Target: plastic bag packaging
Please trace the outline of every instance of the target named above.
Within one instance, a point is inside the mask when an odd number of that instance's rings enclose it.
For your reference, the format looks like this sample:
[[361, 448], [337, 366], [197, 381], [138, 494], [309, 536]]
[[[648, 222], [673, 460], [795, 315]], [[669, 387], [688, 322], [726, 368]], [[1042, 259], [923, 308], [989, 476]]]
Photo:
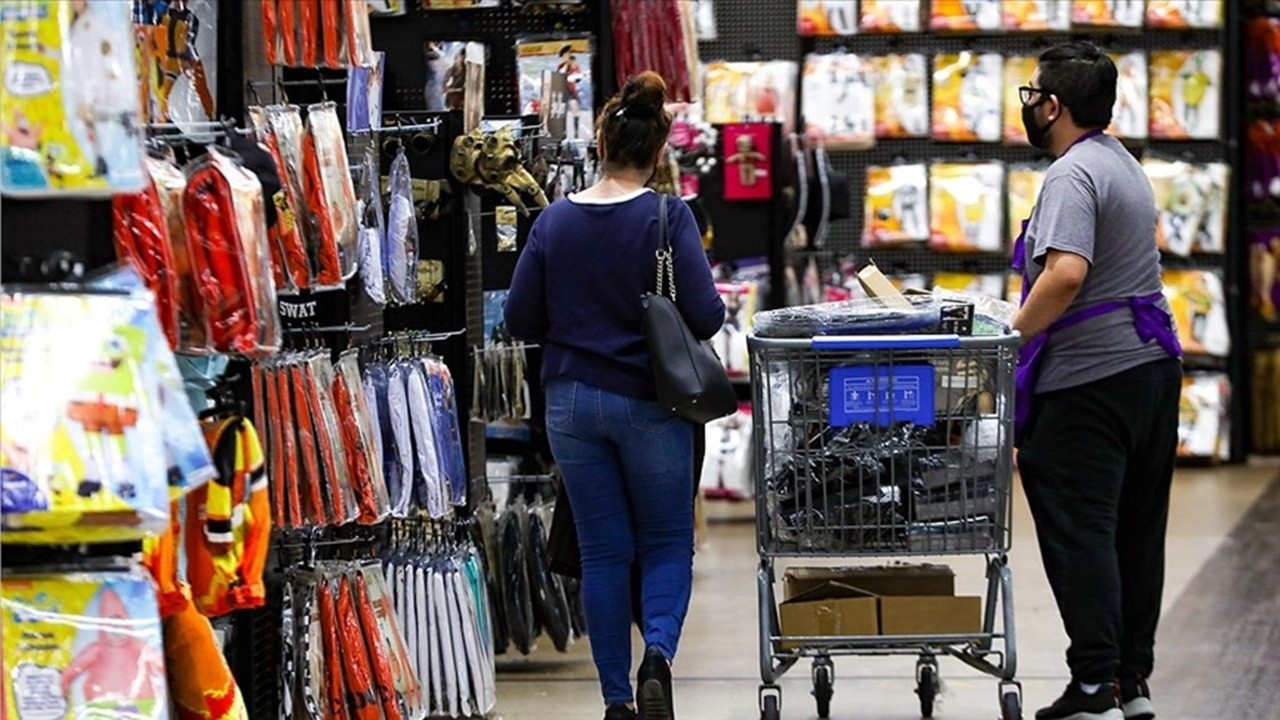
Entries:
[[406, 710], [403, 704], [403, 695], [396, 685], [396, 677], [392, 667], [392, 655], [390, 646], [384, 638], [367, 591], [366, 584], [360, 571], [352, 570], [345, 578], [351, 594], [351, 599], [360, 627], [363, 645], [367, 650], [374, 687], [382, 715], [387, 720], [405, 720]]
[[371, 27], [369, 17], [371, 3], [367, 0], [344, 0], [348, 6], [347, 35], [346, 39], [349, 65], [353, 66], [370, 67], [375, 63]]
[[271, 417], [279, 419], [273, 424], [280, 428], [281, 435], [282, 465], [282, 492], [287, 503], [285, 514], [287, 523], [292, 527], [302, 527], [307, 525], [314, 516], [309, 513], [312, 506], [303, 504], [304, 490], [302, 483], [304, 469], [300, 467], [300, 444], [295, 433], [293, 418], [292, 372], [288, 366], [281, 364], [269, 365], [269, 373], [275, 377], [280, 411]]
[[[154, 583], [140, 567], [119, 570], [65, 574], [22, 574], [6, 572], [0, 584], [0, 625], [3, 629], [3, 697], [9, 708], [7, 717], [105, 717], [144, 720], [167, 720], [169, 713], [161, 622]], [[58, 701], [62, 712], [54, 716], [43, 710]]]
[[1009, 332], [1013, 318], [1019, 307], [1015, 304], [984, 293], [964, 292], [935, 287], [933, 291], [934, 297], [948, 303], [973, 304], [975, 316], [973, 335], [999, 335]]
[[315, 273], [309, 250], [317, 236], [318, 226], [305, 191], [306, 186], [303, 160], [305, 128], [299, 108], [293, 105], [273, 105], [265, 108], [267, 124], [275, 138], [284, 170], [281, 182], [287, 186], [294, 203], [295, 222], [302, 245], [301, 250], [286, 248], [287, 257], [296, 258], [290, 261], [290, 270], [295, 262], [307, 271], [306, 282], [296, 282], [302, 278], [295, 276], [295, 281], [301, 289], [308, 289], [315, 283]]
[[338, 574], [329, 581], [334, 587], [339, 635], [344, 651], [339, 662], [337, 655], [329, 655], [329, 663], [338, 662], [343, 669], [346, 685], [346, 696], [352, 720], [383, 720], [383, 714], [376, 689], [367, 646], [364, 641], [359, 615], [356, 609], [349, 579], [345, 574]]
[[259, 357], [274, 352], [280, 343], [275, 290], [270, 280], [271, 270], [260, 183], [219, 148], [210, 146], [208, 153], [187, 167], [188, 182], [183, 199], [187, 245], [204, 322], [211, 349], [217, 352]]
[[149, 355], [148, 327], [137, 320], [155, 312], [148, 294], [47, 294], [6, 292], [0, 299], [0, 376], [4, 379], [0, 397], [0, 471], [5, 483], [0, 505], [6, 542], [107, 542], [133, 539], [166, 529], [169, 515], [169, 458], [153, 356]]
[[936, 163], [930, 166], [929, 173], [931, 231], [930, 248], [942, 252], [1000, 252], [1004, 250], [1003, 223], [1003, 200], [1005, 195], [1004, 166], [998, 162], [984, 163]]
[[356, 351], [348, 351], [341, 356], [335, 368], [333, 392], [352, 476], [356, 491], [361, 523], [374, 524], [386, 518], [390, 513], [390, 502], [382, 469], [382, 458], [377, 451], [378, 441], [372, 418], [372, 410], [367, 404], [359, 373]]
[[148, 177], [143, 192], [115, 196], [112, 201], [113, 227], [113, 239], [117, 257], [131, 263], [143, 279], [155, 298], [156, 312], [171, 348], [177, 348], [179, 340], [175, 277], [171, 246], [164, 211], [154, 184]]
[[442, 450], [439, 418], [432, 395], [426, 370], [417, 359], [407, 359], [398, 364], [402, 369], [401, 376], [405, 382], [408, 413], [413, 435], [414, 460], [411, 464], [414, 474], [412, 495], [418, 506], [434, 519], [442, 519], [446, 514], [444, 483], [444, 465], [440, 454]]
[[195, 134], [195, 124], [218, 119], [215, 103], [218, 25], [218, 3], [214, 0], [188, 0], [182, 3], [135, 3], [134, 28], [144, 59], [144, 99], [151, 122], [172, 123], [188, 134]]
[[186, 188], [186, 178], [181, 169], [168, 160], [146, 157], [144, 161], [147, 173], [153, 181], [165, 219], [170, 248], [179, 338], [177, 348], [189, 353], [206, 350], [207, 340], [203, 325], [198, 314], [199, 300], [197, 296], [187, 244], [182, 202], [182, 198]]
[[446, 469], [449, 485], [449, 498], [454, 506], [462, 506], [466, 504], [467, 494], [467, 475], [461, 437], [462, 431], [456, 397], [456, 387], [447, 364], [435, 359], [428, 359], [427, 366], [432, 375], [438, 378], [440, 403], [446, 430], [446, 445], [448, 449]]
[[325, 711], [323, 717], [327, 720], [346, 720], [351, 717], [348, 712], [348, 691], [346, 687], [346, 679], [343, 668], [350, 658], [343, 651], [345, 647], [341, 632], [342, 619], [338, 614], [335, 593], [331, 583], [326, 577], [321, 576], [317, 578], [314, 586], [323, 644], [323, 650], [318, 662], [323, 663]]
[[413, 503], [414, 476], [415, 472], [413, 430], [408, 394], [410, 370], [404, 363], [395, 363], [387, 368], [386, 396], [388, 422], [383, 426], [390, 429], [392, 441], [385, 446], [394, 452], [385, 468], [390, 474], [388, 485], [393, 515], [397, 517], [408, 517]]
[[397, 693], [403, 698], [408, 718], [415, 719], [426, 716], [425, 698], [407, 650], [406, 639], [393, 608], [389, 585], [381, 567], [376, 564], [366, 564], [359, 569], [358, 588], [372, 609], [377, 628], [376, 635], [385, 645]]
[[319, 3], [314, 0], [301, 0], [298, 5], [297, 26], [300, 39], [300, 50], [299, 65], [306, 67], [317, 67], [319, 60], [319, 44], [318, 29], [319, 21], [317, 15]]
[[778, 309], [758, 312], [755, 317], [755, 334], [765, 338], [806, 338], [827, 335], [842, 335], [926, 333], [936, 331], [940, 325], [942, 302], [932, 297], [917, 297], [911, 296], [911, 307], [894, 307], [874, 298]]
[[416, 267], [419, 250], [419, 236], [412, 190], [409, 163], [402, 146], [391, 164], [389, 184], [389, 206], [387, 216], [386, 243], [383, 258], [386, 265], [387, 295], [392, 302], [411, 304], [417, 301]]
[[[299, 20], [297, 0], [278, 0], [277, 12], [278, 16], [278, 35], [274, 41], [278, 42], [280, 51], [279, 58], [284, 65], [291, 66], [297, 65], [299, 60], [299, 51], [297, 37], [297, 29]], [[266, 38], [267, 44], [271, 44], [274, 40]]]
[[331, 392], [333, 381], [333, 368], [327, 354], [312, 354], [305, 362], [304, 375], [306, 381], [308, 398], [313, 416], [316, 446], [319, 458], [323, 492], [329, 511], [329, 521], [336, 524], [343, 524], [355, 521], [360, 516], [352, 488], [344, 449], [339, 433], [336, 414]]
[[307, 134], [303, 141], [303, 158], [306, 195], [310, 208], [318, 218], [319, 234], [312, 242], [316, 248], [317, 284], [326, 287], [337, 287], [356, 272], [358, 224], [355, 194], [341, 126], [333, 102], [309, 106], [307, 120]]
[[279, 248], [279, 260], [284, 276], [283, 285], [278, 283], [279, 288], [290, 291], [309, 288], [310, 284], [310, 270], [298, 207], [298, 198], [294, 192], [294, 186], [290, 179], [290, 170], [284, 160], [276, 134], [267, 117], [265, 109], [260, 107], [250, 107], [247, 111], [255, 136], [271, 156], [280, 180], [280, 187], [274, 196], [265, 200], [274, 205], [276, 221], [272, 230], [274, 237], [273, 247]]
[[304, 363], [295, 358], [286, 366], [289, 376], [294, 421], [297, 435], [296, 440], [301, 460], [298, 465], [298, 481], [304, 516], [308, 525], [325, 526], [330, 520], [322, 489], [321, 468], [313, 423], [319, 410], [311, 406]]
[[386, 283], [382, 253], [385, 242], [386, 226], [380, 190], [380, 179], [375, 156], [371, 149], [365, 155], [360, 169], [359, 202], [360, 227], [359, 232], [359, 269], [362, 286], [367, 296], [377, 305], [386, 305]]
[[139, 192], [145, 188], [141, 148], [135, 124], [141, 114], [130, 3], [91, 1], [77, 14], [75, 3], [23, 1], [6, 3], [0, 21], [0, 112], [5, 130], [0, 136], [0, 191], [7, 195], [36, 196], [60, 195], [103, 196], [121, 192]]

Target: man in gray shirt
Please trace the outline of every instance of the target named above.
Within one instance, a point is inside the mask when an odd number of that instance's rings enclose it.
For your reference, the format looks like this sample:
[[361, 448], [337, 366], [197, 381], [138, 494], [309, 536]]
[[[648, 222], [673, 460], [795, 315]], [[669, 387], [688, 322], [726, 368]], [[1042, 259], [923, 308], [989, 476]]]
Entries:
[[1115, 102], [1117, 70], [1111, 60], [1090, 42], [1072, 42], [1042, 53], [1038, 71], [1020, 91], [1028, 139], [1056, 157], [1015, 251], [1015, 262], [1024, 272], [1024, 300], [1013, 326], [1024, 336], [1018, 371], [1018, 465], [1037, 529], [1043, 559], [1071, 644], [1066, 657], [1073, 677], [1061, 699], [1036, 714], [1037, 720], [1154, 719], [1147, 681], [1154, 664], [1153, 647], [1163, 585], [1165, 532], [1176, 448], [1181, 376], [1180, 350], [1161, 288], [1160, 259], [1155, 240], [1156, 212], [1151, 188], [1139, 164], [1117, 140], [1104, 134]]

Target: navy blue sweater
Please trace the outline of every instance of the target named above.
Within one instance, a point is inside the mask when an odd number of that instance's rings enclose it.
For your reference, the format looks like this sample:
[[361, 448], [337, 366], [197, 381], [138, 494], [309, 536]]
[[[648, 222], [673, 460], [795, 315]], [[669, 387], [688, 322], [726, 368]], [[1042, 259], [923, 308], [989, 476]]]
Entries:
[[[642, 322], [641, 295], [655, 290], [658, 235], [657, 195], [649, 190], [610, 201], [560, 200], [543, 211], [533, 226], [517, 266], [505, 310], [505, 324], [512, 336], [544, 345], [543, 380], [575, 380], [630, 397], [653, 400], [656, 396]], [[673, 247], [678, 307], [694, 336], [706, 340], [717, 332], [725, 320], [725, 307], [716, 290], [693, 215], [684, 202], [668, 199], [669, 231]]]

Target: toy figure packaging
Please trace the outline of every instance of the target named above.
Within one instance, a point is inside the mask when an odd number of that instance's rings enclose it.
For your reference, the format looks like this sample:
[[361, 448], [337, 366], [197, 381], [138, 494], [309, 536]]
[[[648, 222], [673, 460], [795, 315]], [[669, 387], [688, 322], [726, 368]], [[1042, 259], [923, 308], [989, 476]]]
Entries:
[[718, 124], [740, 122], [751, 120], [774, 121], [783, 124], [783, 135], [793, 132], [796, 101], [796, 78], [798, 74], [797, 62], [780, 61], [712, 62], [706, 65], [704, 89], [705, 119], [708, 123]]
[[1218, 50], [1171, 51], [1152, 51], [1150, 59], [1150, 133], [1152, 138], [1171, 139], [1217, 139], [1220, 134], [1220, 90], [1222, 86], [1222, 55]]
[[956, 32], [976, 32], [1000, 30], [1002, 21], [1002, 0], [933, 0], [930, 4], [931, 14], [930, 29], [939, 33]]
[[59, 575], [6, 573], [0, 584], [0, 625], [3, 629], [3, 691], [6, 720], [82, 718], [116, 718], [122, 720], [168, 720], [169, 712], [161, 626], [153, 581], [140, 568], [126, 571], [81, 573]]
[[828, 54], [811, 54], [806, 56], [803, 70], [802, 115], [805, 125], [805, 131], [810, 140], [824, 143], [831, 149], [867, 148], [875, 142], [875, 99], [872, 84], [873, 70], [867, 57], [844, 53]]
[[853, 35], [857, 33], [859, 20], [857, 0], [797, 0], [797, 32], [802, 37], [828, 37]]
[[920, 0], [862, 0], [860, 10], [860, 27], [864, 32], [893, 34], [902, 33], [913, 33], [922, 31], [922, 5]]
[[1126, 53], [1111, 53], [1110, 56], [1117, 68], [1117, 93], [1113, 113], [1112, 123], [1108, 129], [1109, 134], [1120, 138], [1139, 139], [1147, 139], [1149, 130], [1149, 121], [1148, 70], [1146, 54], [1140, 51]]
[[1268, 322], [1274, 322], [1280, 315], [1280, 246], [1280, 230], [1272, 228], [1252, 231], [1249, 235], [1249, 253], [1251, 300], [1250, 304], [1258, 318]]
[[520, 110], [522, 115], [539, 115], [543, 91], [543, 73], [548, 70], [565, 76], [567, 80], [567, 96], [566, 135], [568, 139], [589, 141], [594, 137], [595, 127], [593, 112], [592, 45], [589, 35], [571, 38], [544, 40], [521, 40], [516, 46]]
[[926, 57], [921, 54], [900, 54], [874, 57], [872, 61], [874, 69], [876, 136], [882, 138], [929, 137], [928, 70]]
[[1229, 378], [1224, 373], [1193, 373], [1184, 375], [1179, 408], [1178, 443], [1177, 455], [1181, 458], [1203, 458], [1226, 461], [1230, 459], [1230, 416], [1231, 386]]
[[8, 195], [45, 196], [65, 193], [92, 196], [141, 191], [145, 185], [136, 126], [141, 114], [129, 3], [100, 0], [85, 3], [24, 1], [0, 4], [0, 128], [0, 190]]
[[724, 199], [729, 202], [770, 200], [773, 195], [773, 125], [765, 123], [743, 123], [726, 126], [723, 131]]
[[426, 69], [425, 98], [427, 111], [464, 110], [466, 80], [467, 42], [431, 42], [424, 43], [424, 53]]
[[1059, 31], [1069, 31], [1071, 24], [1071, 0], [1002, 0], [1000, 4], [1003, 14], [1003, 26], [1005, 30], [1028, 32]]
[[1011, 247], [1021, 233], [1022, 222], [1030, 218], [1040, 191], [1044, 182], [1046, 171], [1042, 166], [1013, 166], [1008, 169], [1008, 214], [1007, 221], [1009, 246]]
[[1208, 28], [1217, 28], [1222, 26], [1225, 0], [1148, 0], [1146, 11], [1146, 25], [1150, 28], [1173, 29]]
[[1072, 21], [1075, 25], [1099, 27], [1112, 27], [1141, 28], [1143, 23], [1145, 0], [1074, 0], [1072, 8]]
[[181, 126], [216, 119], [218, 11], [217, 0], [186, 0], [182, 2], [157, 2], [153, 0], [135, 0], [134, 27], [139, 45], [147, 117], [153, 122], [165, 123], [171, 122]]
[[758, 284], [754, 282], [734, 282], [732, 283], [716, 283], [716, 288], [726, 306], [726, 320], [721, 329], [710, 341], [730, 377], [747, 377], [749, 373], [747, 338], [752, 332], [754, 316], [759, 306], [759, 293]]
[[1015, 145], [1029, 145], [1021, 113], [1022, 104], [1018, 88], [1029, 83], [1038, 66], [1037, 58], [1033, 56], [1008, 56], [1004, 62], [1004, 92], [1003, 139], [1006, 144]]
[[1004, 246], [1002, 231], [1004, 217], [1002, 199], [1004, 192], [1004, 166], [997, 162], [983, 163], [936, 163], [931, 166], [929, 175], [931, 227], [930, 246], [937, 251], [952, 252], [1001, 252]]
[[1226, 357], [1231, 353], [1231, 343], [1227, 319], [1224, 287], [1221, 277], [1213, 271], [1197, 270], [1165, 270], [1163, 274], [1164, 292], [1168, 300], [1177, 326], [1179, 339], [1186, 354]]
[[929, 239], [928, 184], [928, 169], [923, 163], [882, 167], [867, 167], [867, 189], [862, 246], [868, 248], [914, 242], [923, 243]]
[[373, 61], [369, 67], [357, 66], [348, 69], [347, 96], [347, 130], [352, 133], [381, 130], [385, 63], [385, 52], [372, 53]]
[[958, 54], [942, 54], [935, 58], [933, 82], [933, 139], [946, 142], [999, 142], [1001, 138], [1001, 114], [1003, 98], [1003, 56], [993, 53], [978, 54], [964, 51]]
[[1192, 164], [1179, 161], [1167, 161], [1149, 157], [1143, 160], [1143, 169], [1151, 183], [1158, 213], [1156, 239], [1161, 251], [1185, 257], [1192, 253], [1197, 235], [1205, 214], [1205, 198], [1195, 180]]

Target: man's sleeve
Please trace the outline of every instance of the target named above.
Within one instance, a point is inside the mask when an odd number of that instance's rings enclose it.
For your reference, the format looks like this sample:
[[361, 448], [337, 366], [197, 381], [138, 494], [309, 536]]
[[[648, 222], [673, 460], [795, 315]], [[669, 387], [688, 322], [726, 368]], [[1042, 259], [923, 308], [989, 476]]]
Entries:
[[1035, 247], [1034, 261], [1043, 263], [1048, 250], [1060, 250], [1078, 255], [1093, 264], [1096, 230], [1097, 201], [1096, 192], [1091, 180], [1085, 175], [1069, 174], [1050, 179], [1044, 185], [1040, 194], [1034, 223]]

